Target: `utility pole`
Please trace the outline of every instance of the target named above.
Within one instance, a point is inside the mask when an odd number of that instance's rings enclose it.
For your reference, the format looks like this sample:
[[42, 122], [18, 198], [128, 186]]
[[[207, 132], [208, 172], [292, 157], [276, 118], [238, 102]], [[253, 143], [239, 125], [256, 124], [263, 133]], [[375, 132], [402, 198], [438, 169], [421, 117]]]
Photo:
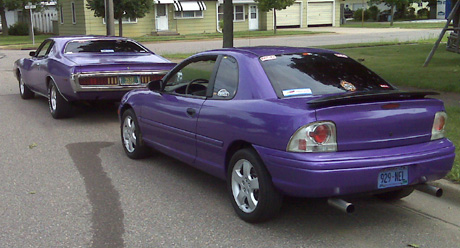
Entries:
[[233, 4], [232, 0], [224, 0], [224, 11], [223, 16], [224, 14], [223, 21], [224, 19], [223, 36], [223, 48], [228, 48], [233, 47]]
[[105, 0], [105, 12], [106, 28], [106, 32], [107, 36], [115, 36], [114, 14], [114, 7], [113, 0]]

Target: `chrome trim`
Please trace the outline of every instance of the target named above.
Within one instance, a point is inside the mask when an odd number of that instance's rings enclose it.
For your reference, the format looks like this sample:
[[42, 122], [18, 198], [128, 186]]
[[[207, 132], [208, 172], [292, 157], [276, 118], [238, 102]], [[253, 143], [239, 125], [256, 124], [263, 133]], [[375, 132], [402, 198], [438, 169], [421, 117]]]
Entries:
[[[52, 82], [49, 83], [54, 83], [55, 86], [58, 92], [63, 98], [65, 100], [68, 102], [70, 101], [61, 93], [61, 92], [58, 85], [57, 85], [56, 81], [52, 75], [48, 75], [51, 79]], [[49, 100], [49, 94], [47, 94], [46, 98], [47, 97]], [[49, 89], [49, 84], [48, 87]], [[48, 88], [47, 91], [48, 92]]]
[[117, 72], [109, 71], [86, 73], [77, 73], [71, 74], [70, 80], [74, 93], [82, 92], [95, 91], [115, 91], [130, 90], [140, 88], [145, 88], [146, 84], [133, 85], [129, 86], [113, 85], [102, 85], [98, 86], [91, 85], [87, 86], [83, 86], [79, 84], [79, 78], [94, 77], [115, 77], [119, 78], [121, 76], [134, 76], [155, 75], [160, 74], [165, 75], [169, 71], [165, 70], [160, 71], [129, 71]]

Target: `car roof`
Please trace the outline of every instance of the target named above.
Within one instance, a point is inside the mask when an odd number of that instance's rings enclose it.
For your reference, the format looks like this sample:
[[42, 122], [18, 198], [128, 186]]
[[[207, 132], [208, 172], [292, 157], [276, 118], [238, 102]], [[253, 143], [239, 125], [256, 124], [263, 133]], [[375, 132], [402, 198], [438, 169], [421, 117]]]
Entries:
[[76, 35], [74, 36], [59, 36], [49, 38], [51, 39], [58, 43], [63, 44], [64, 44], [70, 41], [77, 40], [128, 40], [132, 41], [131, 39], [123, 37], [111, 36], [107, 36], [89, 35]]
[[245, 53], [249, 53], [254, 55], [258, 57], [273, 55], [287, 54], [302, 53], [335, 53], [334, 51], [322, 49], [312, 48], [293, 47], [283, 46], [256, 46], [254, 47], [246, 47], [228, 48], [212, 50], [207, 52], [226, 52]]

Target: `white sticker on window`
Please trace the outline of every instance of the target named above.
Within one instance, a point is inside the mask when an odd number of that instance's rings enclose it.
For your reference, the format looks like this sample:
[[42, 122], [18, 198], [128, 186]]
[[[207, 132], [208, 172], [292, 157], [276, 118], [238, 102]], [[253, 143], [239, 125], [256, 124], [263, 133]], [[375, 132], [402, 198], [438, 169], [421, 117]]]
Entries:
[[230, 95], [230, 94], [226, 89], [222, 89], [218, 91], [217, 96], [222, 97], [229, 97]]
[[259, 59], [262, 61], [275, 60], [276, 58], [276, 56], [275, 55], [272, 55], [268, 56], [264, 56]]
[[306, 95], [311, 95], [312, 93], [311, 89], [309, 88], [304, 88], [302, 89], [294, 89], [284, 90], [282, 91], [283, 95], [284, 96], [288, 97], [289, 96]]
[[100, 51], [103, 53], [112, 53], [115, 51], [112, 49], [104, 49]]

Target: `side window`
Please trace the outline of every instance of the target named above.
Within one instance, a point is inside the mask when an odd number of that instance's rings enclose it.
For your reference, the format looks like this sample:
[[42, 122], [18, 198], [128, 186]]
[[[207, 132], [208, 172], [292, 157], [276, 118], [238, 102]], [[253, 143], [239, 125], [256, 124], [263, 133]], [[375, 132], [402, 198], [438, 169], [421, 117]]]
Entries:
[[206, 96], [209, 81], [213, 72], [215, 63], [216, 61], [216, 57], [213, 57], [194, 62], [188, 64], [169, 78], [166, 83], [164, 91], [169, 93], [185, 95], [202, 96]]
[[52, 46], [55, 43], [51, 41], [47, 41], [44, 45], [40, 47], [36, 54], [36, 57], [43, 57], [47, 55], [48, 55], [51, 50]]
[[228, 56], [224, 56], [221, 61], [217, 72], [214, 86], [212, 99], [229, 99], [233, 98], [237, 91], [239, 74], [238, 73], [238, 65], [236, 59]]

